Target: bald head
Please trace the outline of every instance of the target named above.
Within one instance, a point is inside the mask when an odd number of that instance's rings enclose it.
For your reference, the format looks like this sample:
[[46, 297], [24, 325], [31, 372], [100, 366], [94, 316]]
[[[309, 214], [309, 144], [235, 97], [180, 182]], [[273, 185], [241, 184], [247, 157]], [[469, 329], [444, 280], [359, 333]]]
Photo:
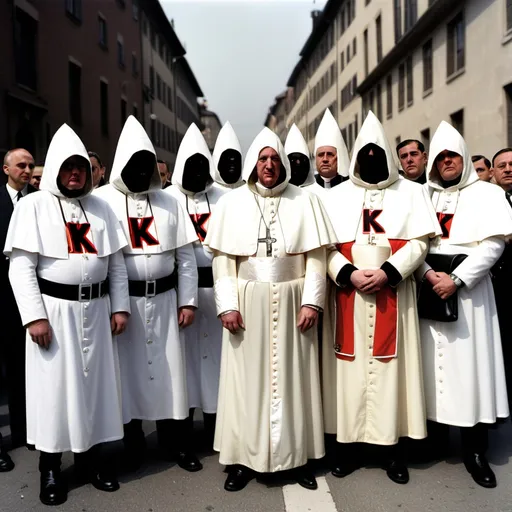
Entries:
[[28, 151], [22, 148], [17, 148], [7, 152], [4, 158], [3, 169], [8, 178], [7, 184], [19, 192], [28, 184], [32, 176], [32, 173], [35, 166], [34, 159]]

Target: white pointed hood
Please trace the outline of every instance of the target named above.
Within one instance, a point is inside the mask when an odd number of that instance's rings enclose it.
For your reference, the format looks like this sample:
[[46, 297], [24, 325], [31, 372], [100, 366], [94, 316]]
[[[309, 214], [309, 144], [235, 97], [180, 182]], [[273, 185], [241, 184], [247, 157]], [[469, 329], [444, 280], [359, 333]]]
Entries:
[[[382, 125], [372, 111], [369, 112], [358, 135], [354, 145], [352, 158], [349, 169], [349, 177], [352, 182], [362, 187], [367, 188], [382, 189], [387, 187], [399, 179], [398, 167], [394, 159], [394, 154], [391, 149], [388, 142]], [[388, 178], [376, 184], [370, 184], [363, 181], [359, 174], [359, 165], [357, 161], [358, 154], [361, 149], [372, 142], [385, 151], [388, 170]]]
[[315, 137], [314, 152], [315, 157], [319, 147], [326, 146], [336, 147], [337, 152], [338, 174], [347, 178], [350, 163], [350, 159], [347, 147], [343, 138], [339, 127], [335, 119], [329, 109], [326, 110], [319, 126]]
[[294, 122], [289, 131], [285, 143], [284, 148], [287, 156], [293, 153], [300, 153], [306, 156], [310, 163], [310, 169], [307, 177], [301, 187], [304, 187], [315, 183], [314, 172], [308, 146], [302, 134]]
[[249, 148], [245, 158], [243, 168], [242, 177], [249, 185], [249, 180], [256, 166], [261, 150], [267, 147], [274, 149], [278, 154], [286, 173], [284, 181], [282, 182], [273, 189], [275, 193], [278, 193], [285, 189], [291, 177], [291, 172], [289, 162], [283, 146], [278, 136], [271, 130], [267, 127], [264, 127], [256, 137]]
[[236, 183], [228, 184], [223, 180], [218, 170], [219, 161], [223, 152], [229, 149], [232, 149], [238, 151], [242, 157], [242, 152], [239, 140], [232, 126], [228, 120], [219, 132], [213, 152], [214, 176], [215, 182], [225, 187], [232, 188], [238, 188], [242, 183], [242, 175]]
[[183, 138], [177, 153], [176, 161], [171, 181], [173, 185], [178, 186], [181, 191], [188, 195], [194, 195], [194, 193], [183, 188], [183, 175], [186, 162], [190, 157], [198, 153], [207, 158], [209, 165], [210, 178], [205, 190], [208, 190], [212, 185], [214, 181], [214, 168], [211, 155], [205, 140], [196, 124], [192, 123], [189, 127]]
[[450, 187], [446, 190], [459, 190], [479, 180], [478, 176], [475, 170], [472, 162], [470, 153], [464, 140], [460, 133], [451, 125], [444, 121], [442, 121], [436, 131], [432, 139], [429, 150], [429, 156], [427, 168], [427, 182], [429, 187], [439, 190], [444, 190], [441, 184], [440, 176], [435, 165], [435, 160], [438, 155], [445, 150], [452, 151], [462, 156], [464, 165], [462, 174], [459, 183]]
[[40, 190], [46, 190], [60, 198], [65, 198], [57, 185], [57, 181], [60, 169], [64, 161], [72, 156], [79, 156], [84, 158], [88, 165], [87, 174], [87, 178], [83, 194], [75, 199], [80, 199], [88, 195], [92, 190], [92, 171], [88, 154], [84, 144], [78, 136], [67, 124], [63, 124], [54, 135], [49, 145], [44, 167], [45, 171], [41, 180]]
[[151, 178], [149, 190], [139, 193], [146, 193], [150, 191], [161, 189], [161, 182], [157, 166], [155, 149], [144, 128], [134, 116], [130, 115], [125, 123], [119, 138], [109, 181], [115, 188], [126, 194], [133, 194], [128, 189], [122, 180], [121, 173], [133, 155], [138, 152], [145, 150], [155, 155], [154, 168]]

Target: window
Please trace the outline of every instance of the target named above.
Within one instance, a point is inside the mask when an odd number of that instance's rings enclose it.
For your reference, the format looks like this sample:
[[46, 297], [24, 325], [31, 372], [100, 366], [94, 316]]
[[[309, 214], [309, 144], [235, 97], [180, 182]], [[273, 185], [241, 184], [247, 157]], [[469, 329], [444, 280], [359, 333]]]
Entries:
[[400, 111], [404, 108], [405, 104], [405, 64], [402, 63], [399, 67], [398, 92], [398, 110]]
[[38, 25], [37, 21], [20, 8], [16, 8], [15, 13], [14, 40], [15, 71], [17, 83], [26, 86], [33, 90], [37, 89], [37, 33]]
[[139, 71], [138, 70], [138, 60], [135, 52], [132, 52], [132, 72], [133, 76], [137, 76]]
[[150, 119], [150, 130], [151, 140], [155, 145], [156, 141], [156, 119], [152, 117]]
[[151, 24], [150, 27], [150, 38], [151, 44], [153, 49], [156, 49], [156, 38], [157, 36], [154, 28]]
[[463, 14], [461, 12], [447, 25], [447, 73], [448, 77], [464, 68], [465, 62], [465, 30]]
[[376, 89], [376, 114], [379, 120], [382, 120], [382, 88], [380, 83], [378, 83]]
[[161, 97], [162, 82], [160, 76], [161, 75], [156, 74], [156, 96], [158, 100], [161, 100], [162, 95]]
[[355, 56], [357, 52], [357, 39], [358, 38], [354, 37], [352, 45], [352, 55]]
[[172, 89], [169, 87], [168, 86], [167, 93], [167, 107], [170, 109], [168, 110], [172, 110]]
[[399, 143], [400, 145], [401, 139], [400, 135], [399, 134], [395, 139], [395, 145], [396, 147]]
[[402, 35], [402, 13], [401, 4], [402, 0], [394, 0], [394, 15], [395, 37], [395, 42], [397, 42], [401, 39]]
[[428, 128], [426, 129], [421, 131], [421, 141], [426, 149], [427, 152], [430, 144], [430, 129]]
[[432, 44], [432, 40], [429, 41], [423, 45], [423, 88], [424, 92], [432, 91], [433, 86], [433, 61]]
[[410, 106], [413, 104], [413, 65], [412, 56], [408, 56], [406, 60], [407, 85], [407, 105]]
[[507, 146], [512, 147], [512, 82], [504, 87], [505, 94], [506, 100], [506, 107], [507, 129]]
[[138, 20], [139, 18], [139, 0], [132, 0], [132, 16], [134, 20]]
[[369, 66], [368, 45], [368, 31], [367, 28], [364, 32], [363, 36], [364, 46], [364, 64], [365, 76], [368, 76], [369, 72]]
[[512, 31], [512, 0], [506, 0], [506, 22], [507, 32]]
[[455, 129], [457, 129], [462, 136], [464, 136], [464, 113], [463, 109], [460, 110], [450, 115], [451, 123]]
[[123, 98], [121, 98], [121, 127], [123, 127], [125, 122], [126, 122], [126, 110], [128, 105], [127, 104], [125, 99]]
[[405, 32], [408, 32], [413, 27], [417, 20], [417, 0], [405, 0], [405, 11], [404, 16]]
[[101, 131], [102, 135], [108, 136], [109, 131], [108, 112], [108, 85], [105, 81], [100, 81], [100, 111], [101, 127]]
[[386, 92], [387, 102], [386, 100], [387, 106], [387, 119], [393, 118], [392, 117], [393, 105], [392, 84], [392, 77], [390, 73], [386, 78]]
[[81, 67], [73, 62], [69, 61], [68, 66], [68, 86], [69, 108], [70, 118], [72, 122], [80, 126], [82, 122], [81, 95]]
[[343, 71], [345, 67], [344, 51], [343, 53], [343, 50], [340, 54], [340, 63], [341, 71]]
[[81, 22], [82, 20], [82, 0], [65, 0], [66, 12], [70, 17], [76, 21]]
[[376, 20], [376, 34], [377, 56], [377, 62], [380, 63], [383, 57], [382, 40], [382, 20], [381, 15], [379, 15]]
[[349, 63], [351, 59], [351, 46], [349, 45], [347, 45], [346, 52], [347, 63]]
[[150, 66], [149, 69], [149, 85], [151, 92], [151, 93], [154, 97], [155, 89], [155, 75], [153, 66]]
[[102, 48], [107, 49], [108, 47], [108, 39], [107, 24], [106, 20], [102, 15], [98, 15], [99, 40], [99, 44]]
[[126, 68], [125, 67], [125, 62], [124, 45], [123, 40], [121, 36], [118, 36], [117, 45], [117, 54], [118, 66], [122, 69]]

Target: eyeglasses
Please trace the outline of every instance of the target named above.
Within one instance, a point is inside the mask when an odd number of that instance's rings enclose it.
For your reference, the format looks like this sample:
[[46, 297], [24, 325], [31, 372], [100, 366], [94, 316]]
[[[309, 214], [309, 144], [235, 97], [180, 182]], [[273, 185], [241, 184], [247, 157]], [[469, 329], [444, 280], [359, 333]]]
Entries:
[[16, 166], [17, 167], [23, 170], [27, 168], [27, 167], [31, 170], [33, 170], [35, 168], [35, 164], [33, 163], [19, 162], [21, 163], [17, 163]]

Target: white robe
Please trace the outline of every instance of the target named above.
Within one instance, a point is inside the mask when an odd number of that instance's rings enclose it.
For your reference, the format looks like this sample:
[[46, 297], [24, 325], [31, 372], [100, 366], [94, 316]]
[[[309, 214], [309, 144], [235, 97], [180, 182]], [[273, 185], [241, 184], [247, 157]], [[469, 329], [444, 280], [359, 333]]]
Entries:
[[[148, 247], [143, 241], [141, 249], [133, 249], [131, 244], [124, 249], [124, 254], [129, 280], [142, 281], [155, 280], [170, 275], [177, 266], [179, 287], [151, 297], [140, 297], [130, 296], [132, 315], [125, 331], [118, 338], [118, 346], [122, 391], [123, 424], [134, 419], [152, 420], [171, 419], [184, 419], [188, 417], [185, 347], [184, 333], [178, 329], [178, 308], [185, 306], [197, 307], [197, 275], [195, 257], [190, 243], [175, 249], [156, 252], [154, 247]], [[128, 196], [128, 212], [131, 217], [159, 215], [164, 203], [159, 199], [160, 208], [156, 208], [155, 194], [150, 194], [154, 207], [150, 209], [147, 200], [147, 194]], [[119, 191], [109, 189], [117, 200], [111, 200], [120, 221], [126, 217], [125, 199], [118, 201]], [[157, 227], [159, 222], [155, 221], [148, 232], [161, 242]], [[184, 239], [187, 231], [180, 225], [183, 234], [176, 238]], [[103, 187], [107, 195], [103, 197], [108, 198], [108, 188]]]
[[[36, 449], [50, 453], [68, 451], [83, 452], [97, 444], [121, 439], [123, 435], [119, 391], [117, 378], [116, 339], [112, 339], [110, 323], [111, 312], [130, 311], [125, 264], [120, 251], [102, 258], [94, 254], [70, 254], [68, 259], [58, 259], [43, 256], [14, 247], [11, 254], [10, 278], [24, 325], [41, 318], [48, 318], [52, 331], [52, 340], [48, 350], [34, 343], [27, 332], [26, 351], [27, 442], [35, 445]], [[111, 294], [88, 302], [68, 301], [40, 294], [36, 276], [52, 281], [66, 284], [95, 283], [105, 280], [108, 274]], [[67, 220], [75, 213], [79, 222], [87, 222], [76, 200], [62, 199], [61, 203]], [[88, 237], [95, 243], [95, 234], [102, 236], [93, 225]], [[108, 229], [116, 229], [116, 219], [112, 216], [109, 220]], [[87, 209], [87, 198], [81, 201], [90, 220], [92, 216]]]
[[[318, 358], [318, 343], [316, 326], [302, 334], [297, 327], [297, 316], [302, 305], [309, 304], [323, 308], [325, 289], [325, 253], [322, 247], [303, 254], [292, 256], [286, 254], [281, 223], [273, 216], [280, 198], [259, 198], [265, 221], [271, 228], [271, 235], [274, 239], [271, 258], [266, 256], [266, 244], [260, 243], [255, 258], [237, 257], [216, 252], [214, 260], [215, 289], [218, 313], [238, 308], [245, 323], [245, 330], [234, 336], [224, 329], [218, 414], [214, 447], [220, 454], [219, 461], [224, 464], [241, 464], [260, 472], [276, 472], [304, 465], [308, 459], [321, 458], [324, 454], [322, 411]], [[290, 261], [284, 265], [298, 277], [280, 282], [266, 282], [262, 275], [246, 276], [240, 274], [241, 265], [253, 263], [265, 272], [265, 268], [273, 263], [274, 257]], [[265, 225], [260, 224], [260, 237], [265, 238]], [[279, 209], [279, 218], [287, 214], [283, 209]]]
[[[186, 354], [188, 402], [190, 408], [200, 408], [206, 413], [212, 414], [217, 412], [217, 408], [222, 342], [222, 324], [217, 315], [215, 304], [214, 291], [212, 287], [198, 287], [198, 308], [195, 313], [195, 322], [184, 331]], [[214, 211], [216, 203], [219, 197], [232, 189], [215, 185], [203, 192], [188, 196], [180, 190], [180, 186], [176, 185], [166, 190], [175, 197], [194, 220], [198, 220], [202, 223], [202, 227], [207, 233], [209, 218], [205, 218], [204, 222], [197, 216], [206, 215]], [[202, 242], [198, 240], [193, 245], [197, 266], [210, 269], [212, 265], [211, 254], [205, 253]]]

